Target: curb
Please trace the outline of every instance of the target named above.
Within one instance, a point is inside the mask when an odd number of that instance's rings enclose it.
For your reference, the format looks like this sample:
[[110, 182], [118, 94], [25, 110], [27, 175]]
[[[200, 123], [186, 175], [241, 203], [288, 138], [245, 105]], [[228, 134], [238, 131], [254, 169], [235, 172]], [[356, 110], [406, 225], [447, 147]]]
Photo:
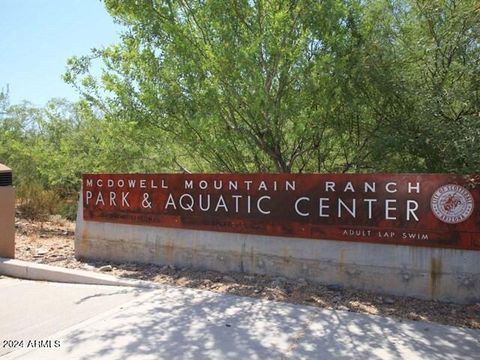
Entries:
[[97, 285], [124, 286], [130, 287], [157, 288], [156, 284], [146, 281], [138, 280], [122, 279], [111, 275], [99, 274], [94, 272], [83, 270], [77, 270], [36, 263], [13, 259], [0, 258], [0, 275], [3, 275], [22, 279], [48, 281], [52, 282], [71, 283]]

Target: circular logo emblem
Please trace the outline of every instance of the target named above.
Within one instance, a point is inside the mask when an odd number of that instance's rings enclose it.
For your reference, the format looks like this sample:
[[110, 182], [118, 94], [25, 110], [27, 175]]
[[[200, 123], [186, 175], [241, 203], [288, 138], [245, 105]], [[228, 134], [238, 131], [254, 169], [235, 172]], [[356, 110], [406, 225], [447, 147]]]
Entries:
[[435, 216], [440, 220], [446, 223], [455, 224], [462, 222], [469, 218], [473, 211], [474, 205], [473, 197], [469, 191], [462, 186], [454, 184], [448, 184], [437, 189], [432, 196], [431, 201], [431, 208]]

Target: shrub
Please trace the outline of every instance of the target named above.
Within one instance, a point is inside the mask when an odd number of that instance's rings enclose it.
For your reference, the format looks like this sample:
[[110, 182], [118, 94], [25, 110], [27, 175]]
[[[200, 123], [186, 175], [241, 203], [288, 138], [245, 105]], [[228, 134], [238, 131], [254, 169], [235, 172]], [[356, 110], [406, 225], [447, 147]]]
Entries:
[[32, 220], [47, 221], [50, 215], [57, 214], [61, 203], [61, 199], [57, 193], [51, 190], [44, 189], [42, 185], [34, 183], [27, 185], [23, 185], [17, 188], [17, 196], [19, 199], [18, 209], [22, 217]]
[[76, 220], [77, 210], [77, 202], [73, 200], [68, 200], [64, 202], [60, 211], [60, 215], [64, 218], [71, 221], [75, 221]]

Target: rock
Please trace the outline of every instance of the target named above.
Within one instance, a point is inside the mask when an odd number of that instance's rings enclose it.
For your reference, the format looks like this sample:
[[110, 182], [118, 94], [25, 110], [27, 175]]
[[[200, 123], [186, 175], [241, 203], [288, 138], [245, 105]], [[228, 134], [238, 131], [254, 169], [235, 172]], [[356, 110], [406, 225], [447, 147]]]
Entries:
[[260, 293], [262, 290], [260, 289], [255, 289], [254, 292], [256, 294]]
[[282, 277], [275, 277], [271, 283], [270, 285], [273, 287], [281, 289], [284, 288], [287, 282], [287, 279]]
[[304, 288], [309, 285], [308, 284], [306, 280], [302, 278], [298, 279], [297, 279], [295, 283], [293, 285], [293, 289], [295, 290], [299, 290]]
[[250, 281], [254, 280], [255, 278], [255, 276], [247, 275], [245, 275], [244, 278], [245, 280]]
[[226, 275], [224, 277], [223, 275], [223, 280], [229, 282], [235, 282], [235, 279], [233, 277]]
[[94, 266], [87, 264], [85, 264], [84, 267], [85, 270], [93, 271], [95, 268]]
[[349, 308], [343, 305], [340, 305], [336, 308], [339, 310], [345, 311], [349, 311]]
[[478, 303], [471, 305], [468, 309], [468, 311], [475, 313], [476, 313], [480, 314], [480, 303]]
[[113, 270], [112, 266], [110, 265], [104, 265], [106, 266], [101, 266], [99, 269], [99, 271], [105, 272], [109, 272]]
[[384, 300], [382, 296], [375, 297], [375, 302], [379, 303], [383, 303]]
[[43, 248], [41, 248], [37, 250], [36, 253], [37, 255], [42, 256], [48, 253], [48, 250]]
[[395, 303], [395, 300], [394, 299], [390, 297], [386, 297], [383, 302], [386, 304], [387, 304], [391, 305]]
[[308, 285], [307, 281], [303, 278], [299, 278], [298, 280], [297, 278], [296, 284], [300, 286], [304, 286]]
[[343, 290], [343, 286], [339, 284], [331, 284], [326, 286], [327, 289], [333, 291], [339, 291]]
[[176, 269], [174, 265], [170, 264], [169, 266], [168, 264], [168, 269], [172, 270], [173, 271], [177, 270]]
[[270, 287], [277, 288], [282, 288], [283, 286], [281, 285], [284, 285], [280, 282], [276, 280], [272, 281], [270, 285], [272, 286]]

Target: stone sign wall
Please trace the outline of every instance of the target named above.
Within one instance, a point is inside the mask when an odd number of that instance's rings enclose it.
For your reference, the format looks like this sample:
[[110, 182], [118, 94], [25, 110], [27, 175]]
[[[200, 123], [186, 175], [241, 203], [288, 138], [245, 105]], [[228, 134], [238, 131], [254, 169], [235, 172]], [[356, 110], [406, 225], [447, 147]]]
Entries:
[[332, 283], [383, 292], [459, 302], [480, 301], [480, 206], [480, 177], [431, 174], [368, 174], [363, 175], [323, 174], [292, 175], [288, 174], [85, 174], [77, 219], [76, 252], [78, 257], [187, 266], [225, 271], [238, 271], [300, 277], [323, 283]]

